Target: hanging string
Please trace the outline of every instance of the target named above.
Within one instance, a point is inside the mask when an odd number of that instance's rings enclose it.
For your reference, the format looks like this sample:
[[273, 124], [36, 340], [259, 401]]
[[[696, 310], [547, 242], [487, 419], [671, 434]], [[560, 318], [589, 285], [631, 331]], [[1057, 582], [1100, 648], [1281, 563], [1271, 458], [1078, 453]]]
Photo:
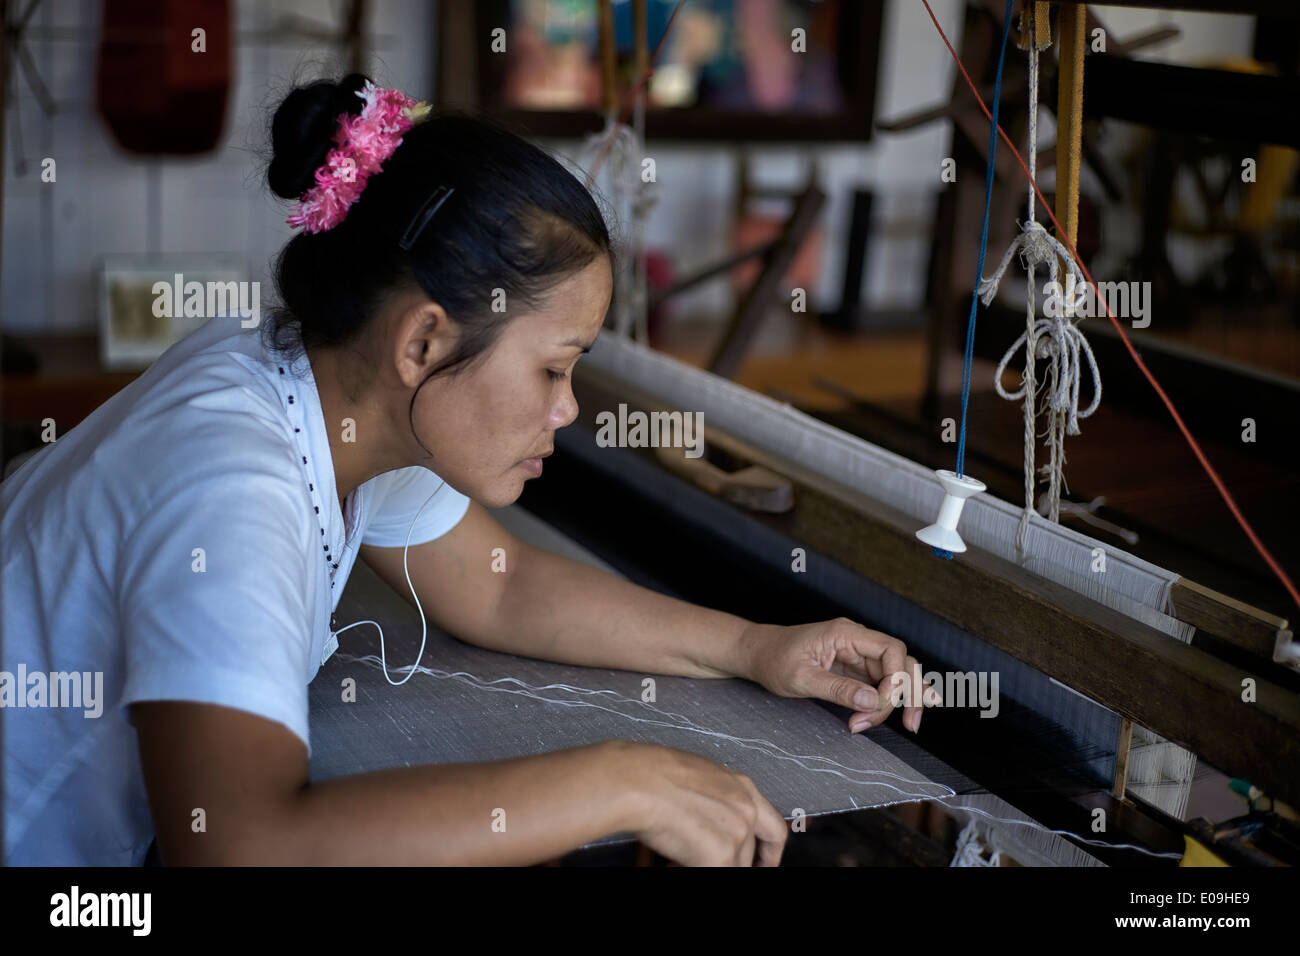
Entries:
[[[973, 360], [975, 326], [979, 295], [987, 246], [989, 221], [995, 170], [997, 143], [997, 116], [999, 111], [1001, 88], [1006, 48], [1012, 16], [1014, 0], [1007, 0], [1006, 4], [993, 97], [993, 104], [986, 169], [986, 191], [981, 235], [979, 247], [974, 291], [969, 312], [967, 334], [964, 352], [961, 403], [961, 418], [958, 441], [956, 473], [959, 477], [964, 475], [964, 462], [970, 382]], [[951, 557], [944, 551], [941, 556]]]
[[[1024, 554], [1029, 521], [1034, 513], [1037, 402], [1035, 363], [1038, 337], [1035, 277], [1037, 254], [1028, 251], [1024, 258], [1028, 276], [1026, 298], [1026, 359], [1022, 385], [1024, 422], [1024, 452], [1025, 506], [1017, 529], [1016, 544], [1018, 553]], [[1036, 174], [1039, 62], [1039, 52], [1036, 39], [1037, 27], [1034, 23], [1034, 29], [1028, 32], [1029, 110], [1028, 150], [1031, 178]], [[1002, 376], [1005, 365], [1017, 342], [999, 364], [994, 377], [995, 387], [1001, 397], [1015, 399], [1002, 391]], [[1031, 186], [1028, 197], [1028, 229], [1039, 228], [1036, 219], [1036, 201]], [[1014, 241], [993, 279], [997, 284], [1015, 246]], [[1025, 16], [1031, 17], [1035, 8], [1027, 6]], [[1058, 260], [1053, 256], [1050, 266], [1055, 267]]]
[[[1038, 395], [1034, 369], [1035, 358], [1050, 359], [1048, 374], [1051, 382], [1048, 399], [1050, 464], [1045, 467], [1049, 483], [1043, 514], [1055, 522], [1059, 520], [1061, 487], [1064, 465], [1063, 435], [1080, 435], [1078, 420], [1094, 413], [1101, 399], [1100, 377], [1090, 345], [1075, 322], [1068, 318], [1086, 298], [1087, 283], [1069, 252], [1036, 221], [1036, 198], [1031, 184], [1028, 190], [1028, 215], [1021, 231], [1008, 247], [994, 275], [980, 282], [981, 301], [988, 307], [994, 300], [1006, 269], [1016, 251], [1028, 274], [1026, 305], [1026, 331], [1012, 343], [1000, 361], [994, 376], [995, 391], [1006, 400], [1023, 400], [1025, 428], [1024, 449], [1025, 503], [1016, 535], [1017, 552], [1024, 553], [1029, 522], [1036, 511], [1035, 493]], [[1039, 320], [1035, 299], [1036, 267], [1046, 264], [1053, 288], [1062, 289], [1059, 261], [1067, 265], [1065, 298], [1053, 317]], [[1036, 179], [1039, 51], [1032, 38], [1029, 44], [1029, 85], [1028, 156], [1030, 176]], [[1013, 393], [1002, 386], [1003, 372], [1023, 343], [1027, 352], [1023, 387]], [[1077, 406], [1084, 358], [1092, 377], [1093, 401], [1083, 412]]]
[[1246, 520], [1224, 482], [1210, 463], [1165, 391], [1143, 361], [1103, 296], [1098, 294], [1095, 281], [1080, 260], [1074, 244], [1053, 213], [1034, 176], [1030, 174], [1024, 160], [1007, 134], [998, 126], [956, 51], [947, 37], [927, 0], [921, 0], [932, 22], [979, 105], [1025, 172], [1036, 195], [1041, 201], [1059, 236], [1063, 236], [1072, 261], [1077, 263], [1094, 295], [1096, 302], [1102, 307], [1134, 362], [1163, 403], [1200, 464], [1244, 532], [1272, 572], [1281, 582], [1296, 605], [1300, 607], [1300, 591], [1259, 538], [1250, 523]]
[[[978, 251], [975, 282], [968, 319], [967, 334], [964, 348], [960, 422], [955, 472], [958, 477], [964, 476], [964, 464], [970, 384], [973, 360], [975, 324], [987, 244], [997, 145], [996, 131], [1006, 47], [1014, 0], [1007, 0], [994, 88], [993, 120], [991, 125], [986, 167], [986, 191], [981, 234]], [[937, 557], [950, 560], [954, 557], [952, 551], [934, 545], [931, 552]]]

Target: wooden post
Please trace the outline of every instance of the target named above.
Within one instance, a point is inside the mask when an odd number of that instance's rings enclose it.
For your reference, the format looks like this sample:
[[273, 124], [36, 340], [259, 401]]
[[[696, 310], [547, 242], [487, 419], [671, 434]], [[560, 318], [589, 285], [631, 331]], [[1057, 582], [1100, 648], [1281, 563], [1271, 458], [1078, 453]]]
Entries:
[[1079, 185], [1082, 132], [1082, 110], [1086, 25], [1086, 5], [1081, 3], [1060, 3], [1059, 84], [1057, 112], [1057, 146], [1055, 216], [1068, 234], [1070, 245], [1077, 242]]
[[1047, 49], [1051, 44], [1050, 4], [1044, 0], [1034, 0], [1034, 21], [1035, 43], [1039, 53]]
[[1125, 799], [1133, 723], [1129, 718], [1122, 718], [1117, 745], [1117, 749], [1112, 794], [1118, 800]]
[[1046, 0], [1024, 0], [1024, 6], [1018, 26], [1017, 47], [1022, 50], [1028, 50], [1031, 36], [1036, 48], [1040, 53], [1051, 45], [1050, 1]]
[[613, 0], [600, 0], [599, 9], [599, 37], [601, 57], [602, 99], [603, 112], [607, 115], [616, 113], [618, 108], [618, 97], [616, 67], [616, 41], [614, 27]]

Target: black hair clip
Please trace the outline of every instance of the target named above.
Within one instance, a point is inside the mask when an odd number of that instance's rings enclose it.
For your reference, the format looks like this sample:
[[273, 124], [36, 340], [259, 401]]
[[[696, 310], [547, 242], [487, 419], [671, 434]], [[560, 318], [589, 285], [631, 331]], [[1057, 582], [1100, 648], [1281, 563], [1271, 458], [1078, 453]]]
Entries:
[[409, 251], [423, 230], [436, 214], [444, 203], [454, 192], [454, 188], [446, 186], [438, 186], [429, 196], [419, 211], [413, 218], [399, 243], [400, 248], [405, 251]]

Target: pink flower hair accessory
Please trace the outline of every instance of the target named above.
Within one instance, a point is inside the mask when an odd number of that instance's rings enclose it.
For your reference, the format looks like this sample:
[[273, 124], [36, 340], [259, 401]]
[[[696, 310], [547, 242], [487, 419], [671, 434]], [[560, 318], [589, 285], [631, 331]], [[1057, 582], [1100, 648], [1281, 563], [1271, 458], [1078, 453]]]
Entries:
[[314, 172], [315, 185], [301, 196], [297, 211], [285, 221], [293, 227], [303, 226], [306, 233], [319, 233], [330, 229], [342, 222], [351, 206], [358, 200], [370, 176], [380, 171], [383, 164], [402, 142], [404, 133], [429, 116], [430, 105], [423, 101], [416, 101], [393, 89], [378, 88], [368, 79], [362, 89], [354, 94], [366, 102], [359, 115], [345, 114], [340, 118], [339, 128], [332, 140], [338, 145], [329, 151], [325, 163]]

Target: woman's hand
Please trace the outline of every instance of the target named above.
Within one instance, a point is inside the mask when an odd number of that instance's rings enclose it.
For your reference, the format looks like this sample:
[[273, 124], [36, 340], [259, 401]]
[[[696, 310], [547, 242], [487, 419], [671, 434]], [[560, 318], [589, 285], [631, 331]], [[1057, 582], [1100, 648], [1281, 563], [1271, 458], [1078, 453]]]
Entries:
[[779, 696], [823, 699], [852, 709], [848, 724], [853, 733], [882, 724], [898, 704], [903, 702], [903, 725], [915, 733], [919, 729], [923, 705], [936, 706], [940, 701], [937, 691], [922, 684], [920, 664], [907, 654], [904, 642], [842, 617], [829, 621], [794, 626], [752, 625], [741, 637], [747, 677]]
[[634, 804], [631, 829], [645, 845], [678, 864], [696, 866], [778, 866], [789, 831], [785, 820], [760, 793], [750, 778], [695, 754], [657, 745], [612, 740], [602, 746], [609, 752], [610, 784], [628, 793]]

